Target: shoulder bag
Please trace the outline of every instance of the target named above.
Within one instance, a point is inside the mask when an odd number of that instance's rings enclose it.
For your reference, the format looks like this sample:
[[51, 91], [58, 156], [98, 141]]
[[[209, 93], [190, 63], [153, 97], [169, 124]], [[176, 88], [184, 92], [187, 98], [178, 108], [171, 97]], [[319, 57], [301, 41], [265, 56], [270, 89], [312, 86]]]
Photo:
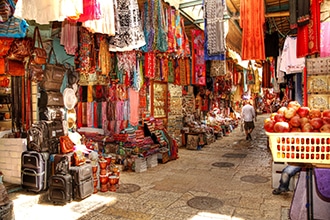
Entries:
[[[45, 66], [44, 77], [42, 81], [39, 85], [42, 90], [51, 91], [55, 91], [59, 92], [61, 87], [62, 83], [66, 70], [65, 66], [63, 64], [59, 64], [57, 61], [55, 53], [53, 48], [52, 47], [49, 53], [48, 60], [48, 61]], [[55, 63], [53, 64], [50, 63], [50, 59], [52, 54], [54, 55]]]
[[38, 26], [36, 26], [34, 30], [34, 35], [33, 39], [34, 45], [33, 44], [34, 48], [32, 54], [31, 64], [46, 64], [47, 60], [47, 53], [45, 49], [43, 47], [42, 41], [40, 33]]

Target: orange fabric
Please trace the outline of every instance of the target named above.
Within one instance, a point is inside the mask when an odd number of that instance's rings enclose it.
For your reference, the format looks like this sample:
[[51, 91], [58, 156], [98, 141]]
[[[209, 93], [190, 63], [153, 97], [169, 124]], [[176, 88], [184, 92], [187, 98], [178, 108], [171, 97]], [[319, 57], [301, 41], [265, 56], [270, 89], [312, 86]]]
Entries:
[[241, 0], [240, 13], [240, 25], [242, 29], [242, 60], [257, 60], [255, 59], [265, 60], [264, 32], [263, 27], [265, 21], [264, 0]]
[[5, 63], [5, 59], [4, 58], [0, 58], [0, 74], [5, 74], [6, 72]]

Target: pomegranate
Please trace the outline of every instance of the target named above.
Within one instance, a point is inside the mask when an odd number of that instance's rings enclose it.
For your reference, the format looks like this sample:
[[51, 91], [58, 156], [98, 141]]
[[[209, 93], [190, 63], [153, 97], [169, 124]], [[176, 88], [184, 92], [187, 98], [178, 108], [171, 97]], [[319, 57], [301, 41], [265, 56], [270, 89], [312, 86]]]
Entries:
[[320, 118], [312, 118], [310, 121], [310, 123], [313, 127], [315, 129], [320, 129], [323, 125], [323, 120]]
[[298, 110], [301, 106], [299, 102], [297, 101], [290, 101], [287, 106], [287, 108], [292, 108], [296, 110]]
[[274, 126], [274, 132], [278, 132], [282, 133], [286, 132], [290, 132], [290, 126], [288, 122], [276, 122]]
[[289, 125], [290, 123], [291, 127], [299, 127], [301, 126], [301, 122], [300, 118], [301, 119], [299, 115], [297, 115], [293, 116], [289, 121]]
[[[319, 129], [321, 133], [330, 133], [330, 124], [325, 124]], [[330, 142], [330, 140], [329, 142], [327, 138], [327, 144], [329, 144]]]
[[321, 115], [321, 110], [319, 109], [311, 109], [309, 114], [309, 118], [312, 118], [310, 119], [315, 118], [321, 118], [322, 114]]
[[281, 122], [286, 121], [286, 119], [284, 115], [284, 114], [277, 113], [274, 117], [275, 122]]
[[307, 124], [304, 124], [302, 128], [302, 132], [312, 132], [313, 130], [313, 126], [309, 123], [305, 123]]
[[274, 132], [274, 129], [275, 121], [270, 118], [266, 118], [264, 121], [264, 127], [265, 131], [270, 132]]
[[308, 117], [310, 110], [310, 108], [308, 107], [303, 106], [299, 108], [298, 107], [297, 114], [301, 117]]
[[325, 118], [325, 117], [330, 118], [330, 109], [325, 109], [322, 113], [322, 117]]
[[277, 113], [285, 115], [284, 114], [284, 113], [287, 108], [288, 107], [283, 106], [279, 108], [277, 112]]
[[296, 109], [292, 108], [287, 108], [289, 109], [285, 110], [284, 115], [286, 119], [291, 119], [292, 117], [296, 115]]

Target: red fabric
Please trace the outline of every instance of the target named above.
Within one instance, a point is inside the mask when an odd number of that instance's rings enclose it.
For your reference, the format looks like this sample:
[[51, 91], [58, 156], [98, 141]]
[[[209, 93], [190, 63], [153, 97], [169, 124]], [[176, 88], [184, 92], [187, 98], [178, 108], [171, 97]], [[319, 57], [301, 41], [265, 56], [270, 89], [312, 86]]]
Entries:
[[320, 52], [320, 6], [321, 0], [311, 0], [310, 10], [311, 16], [309, 24], [304, 26], [298, 27], [297, 38], [297, 51], [297, 57], [299, 58], [314, 54], [319, 54]]
[[192, 83], [196, 85], [206, 85], [206, 79], [205, 81], [206, 75], [206, 67], [204, 57], [204, 42], [205, 44], [204, 32], [196, 29], [197, 30], [191, 30], [192, 46], [192, 74], [193, 75], [192, 79]]
[[94, 128], [98, 128], [98, 113], [97, 109], [98, 110], [97, 108], [98, 104], [97, 102], [93, 102], [93, 126]]
[[82, 102], [78, 102], [77, 105], [77, 126], [78, 128], [82, 127], [82, 116], [83, 118], [82, 113]]
[[155, 53], [151, 52], [147, 52], [146, 54], [145, 52], [145, 61], [144, 65], [145, 69], [144, 70], [146, 79], [147, 78], [153, 79], [155, 76], [155, 72], [156, 58]]
[[263, 26], [265, 22], [264, 0], [241, 0], [240, 11], [240, 25], [242, 28], [242, 60], [257, 60], [255, 59], [265, 60], [264, 32]]

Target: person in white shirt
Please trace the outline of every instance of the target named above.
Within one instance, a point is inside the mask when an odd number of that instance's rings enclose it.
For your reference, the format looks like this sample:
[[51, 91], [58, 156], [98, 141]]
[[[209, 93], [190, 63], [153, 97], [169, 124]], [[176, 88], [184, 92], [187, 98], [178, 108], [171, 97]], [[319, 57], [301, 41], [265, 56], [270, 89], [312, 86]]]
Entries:
[[251, 134], [254, 129], [255, 125], [254, 126], [254, 121], [256, 121], [256, 113], [254, 108], [251, 104], [249, 100], [248, 100], [244, 102], [244, 105], [242, 109], [241, 116], [244, 121], [244, 128], [246, 136], [246, 140], [252, 140], [252, 138]]

